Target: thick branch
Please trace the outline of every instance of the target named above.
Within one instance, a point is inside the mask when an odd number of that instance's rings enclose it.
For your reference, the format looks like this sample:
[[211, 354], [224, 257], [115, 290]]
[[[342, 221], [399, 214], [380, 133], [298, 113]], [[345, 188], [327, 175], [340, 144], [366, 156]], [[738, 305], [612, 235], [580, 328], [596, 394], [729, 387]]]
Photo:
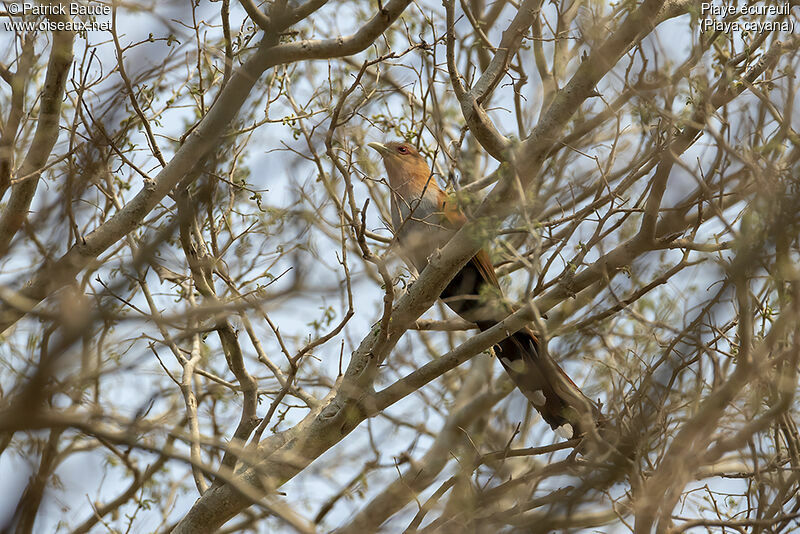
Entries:
[[69, 71], [73, 57], [72, 53], [75, 33], [67, 31], [55, 31], [53, 37], [48, 66], [41, 98], [38, 122], [31, 145], [20, 168], [19, 174], [30, 178], [14, 186], [8, 203], [0, 217], [0, 256], [5, 255], [13, 238], [26, 220], [31, 203], [37, 187], [40, 174], [58, 138], [61, 107]]

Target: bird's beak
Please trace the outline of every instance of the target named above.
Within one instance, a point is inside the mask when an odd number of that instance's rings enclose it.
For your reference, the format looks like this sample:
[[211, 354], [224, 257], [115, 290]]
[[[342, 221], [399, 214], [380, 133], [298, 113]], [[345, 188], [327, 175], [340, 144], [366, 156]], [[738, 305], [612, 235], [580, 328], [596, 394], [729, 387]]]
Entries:
[[374, 149], [375, 150], [382, 156], [388, 155], [390, 152], [389, 148], [384, 145], [384, 144], [376, 142], [371, 142], [367, 144], [369, 147]]

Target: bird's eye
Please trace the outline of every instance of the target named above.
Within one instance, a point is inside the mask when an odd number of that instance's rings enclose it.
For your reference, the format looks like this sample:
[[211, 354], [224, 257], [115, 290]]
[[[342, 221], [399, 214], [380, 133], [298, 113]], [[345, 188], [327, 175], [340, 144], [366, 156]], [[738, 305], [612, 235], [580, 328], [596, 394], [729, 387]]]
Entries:
[[407, 147], [403, 146], [399, 146], [397, 149], [397, 151], [401, 154], [406, 154], [409, 152]]

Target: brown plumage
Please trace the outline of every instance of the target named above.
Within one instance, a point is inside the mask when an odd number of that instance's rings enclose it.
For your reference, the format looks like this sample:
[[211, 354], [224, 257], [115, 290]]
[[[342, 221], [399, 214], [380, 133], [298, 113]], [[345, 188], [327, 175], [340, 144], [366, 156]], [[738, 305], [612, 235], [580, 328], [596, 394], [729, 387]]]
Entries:
[[[382, 156], [386, 168], [391, 189], [391, 211], [393, 227], [401, 248], [401, 253], [419, 272], [427, 265], [429, 256], [444, 244], [466, 222], [466, 218], [456, 205], [436, 183], [425, 160], [411, 144], [393, 142], [368, 144]], [[524, 327], [495, 346], [495, 351], [505, 370], [550, 426], [566, 437], [582, 434], [586, 430], [587, 416], [594, 420], [594, 406], [559, 366], [547, 355], [540, 352], [538, 340], [530, 329]], [[476, 323], [482, 331], [494, 326], [512, 311], [502, 304], [500, 287], [492, 264], [486, 251], [482, 248], [455, 276], [442, 293], [441, 298], [454, 311], [466, 320]]]

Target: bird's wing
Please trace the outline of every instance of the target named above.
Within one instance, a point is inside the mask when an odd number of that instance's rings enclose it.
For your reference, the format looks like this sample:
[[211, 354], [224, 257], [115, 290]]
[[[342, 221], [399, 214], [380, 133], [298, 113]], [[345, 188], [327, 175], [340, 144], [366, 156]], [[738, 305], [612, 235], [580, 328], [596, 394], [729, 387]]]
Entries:
[[[467, 221], [467, 218], [454, 201], [441, 191], [441, 211], [448, 227], [458, 231]], [[485, 249], [482, 249], [469, 261], [480, 273], [482, 279], [493, 286], [499, 288], [499, 282], [488, 254]]]
[[485, 281], [498, 289], [500, 287], [499, 282], [488, 254], [485, 249], [481, 249], [470, 261], [478, 270]]

